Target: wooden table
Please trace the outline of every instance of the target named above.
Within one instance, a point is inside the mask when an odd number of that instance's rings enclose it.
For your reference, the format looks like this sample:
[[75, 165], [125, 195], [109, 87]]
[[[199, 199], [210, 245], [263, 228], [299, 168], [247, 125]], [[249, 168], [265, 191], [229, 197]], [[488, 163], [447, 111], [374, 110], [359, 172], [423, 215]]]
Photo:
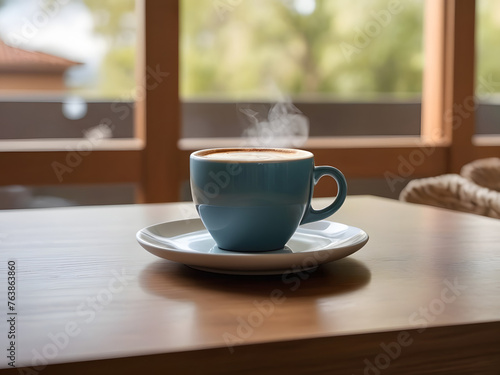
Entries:
[[[492, 219], [373, 197], [348, 197], [345, 206], [331, 219], [364, 229], [371, 236], [368, 244], [352, 256], [297, 276], [230, 276], [207, 273], [155, 257], [141, 248], [134, 238], [137, 230], [157, 222], [196, 217], [195, 209], [189, 203], [0, 211], [1, 345], [0, 372], [18, 374], [17, 369], [8, 369], [10, 318], [15, 316], [15, 365], [30, 366], [23, 374], [170, 374], [193, 373], [236, 374], [295, 373], [364, 374], [498, 374], [500, 370], [500, 221]], [[9, 260], [15, 262], [16, 284], [15, 315], [8, 315], [7, 282]], [[315, 204], [324, 205], [329, 200], [316, 200]]]

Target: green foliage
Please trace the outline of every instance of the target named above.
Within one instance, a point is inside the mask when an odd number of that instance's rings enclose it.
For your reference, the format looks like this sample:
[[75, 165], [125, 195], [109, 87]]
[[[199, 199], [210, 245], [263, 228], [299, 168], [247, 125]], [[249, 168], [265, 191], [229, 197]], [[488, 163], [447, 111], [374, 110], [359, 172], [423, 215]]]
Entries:
[[126, 99], [133, 98], [136, 84], [135, 75], [135, 50], [136, 18], [134, 14], [135, 6], [135, 0], [82, 0], [92, 13], [94, 20], [94, 32], [104, 37], [109, 47], [100, 69], [97, 91], [99, 97], [116, 98]]
[[124, 99], [134, 97], [135, 79], [135, 50], [134, 46], [127, 46], [125, 47], [115, 48], [109, 51], [103, 62], [101, 69], [100, 91], [102, 95], [109, 97], [116, 97]]
[[[244, 0], [240, 1], [218, 0], [182, 0], [181, 47], [181, 93], [183, 97], [229, 97], [233, 99], [275, 98], [282, 93], [296, 97], [364, 97], [383, 94], [400, 95], [408, 94], [419, 96], [421, 91], [423, 60], [422, 44], [423, 26], [423, 0], [401, 1], [401, 11], [391, 15], [387, 10], [390, 0], [349, 0], [315, 0], [315, 10], [310, 14], [299, 13], [292, 0]], [[382, 12], [390, 17], [386, 20], [378, 21], [372, 12]], [[351, 54], [343, 53], [343, 46], [355, 51]], [[363, 44], [355, 42], [364, 36], [368, 41]]]
[[124, 25], [124, 17], [133, 13], [135, 6], [135, 0], [83, 0], [85, 4], [90, 10], [94, 16], [95, 26], [94, 31], [100, 34], [114, 39], [118, 38], [120, 34], [127, 25]]
[[497, 0], [477, 0], [477, 9], [476, 41], [477, 80], [477, 87], [479, 95], [486, 98], [490, 97], [494, 93], [500, 93], [500, 59], [498, 53], [498, 46], [500, 46], [500, 2]]
[[[180, 84], [182, 98], [215, 98], [237, 100], [275, 100], [283, 94], [306, 100], [326, 100], [330, 99], [361, 100], [384, 96], [402, 96], [419, 97], [422, 89], [423, 55], [423, 16], [424, 0], [400, 0], [401, 9], [387, 17], [390, 0], [313, 0], [315, 7], [313, 13], [301, 12], [296, 5], [302, 0], [180, 0], [181, 10], [181, 71]], [[136, 28], [134, 14], [135, 0], [80, 0], [88, 7], [94, 18], [94, 32], [105, 38], [109, 49], [102, 65], [96, 94], [102, 97], [132, 97], [135, 85], [135, 38]], [[487, 81], [495, 84], [479, 87], [483, 94], [500, 93], [500, 67], [495, 47], [500, 45], [500, 2], [496, 0], [477, 0], [477, 70], [478, 84]], [[0, 8], [9, 1], [0, 0]]]

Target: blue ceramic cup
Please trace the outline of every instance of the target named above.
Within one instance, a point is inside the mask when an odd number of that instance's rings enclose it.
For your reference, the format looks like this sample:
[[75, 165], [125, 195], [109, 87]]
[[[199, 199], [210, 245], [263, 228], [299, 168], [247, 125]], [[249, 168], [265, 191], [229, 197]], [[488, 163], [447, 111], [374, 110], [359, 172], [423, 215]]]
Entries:
[[[227, 148], [202, 150], [192, 153], [190, 157], [190, 175], [192, 196], [198, 212], [205, 226], [219, 247], [226, 250], [254, 252], [282, 249], [300, 225], [327, 218], [337, 211], [345, 201], [347, 189], [346, 181], [343, 175], [338, 169], [328, 166], [315, 167], [313, 154], [307, 151], [293, 149], [261, 148]], [[324, 176], [331, 176], [337, 181], [338, 193], [333, 203], [321, 210], [314, 210], [311, 206], [314, 185]]]

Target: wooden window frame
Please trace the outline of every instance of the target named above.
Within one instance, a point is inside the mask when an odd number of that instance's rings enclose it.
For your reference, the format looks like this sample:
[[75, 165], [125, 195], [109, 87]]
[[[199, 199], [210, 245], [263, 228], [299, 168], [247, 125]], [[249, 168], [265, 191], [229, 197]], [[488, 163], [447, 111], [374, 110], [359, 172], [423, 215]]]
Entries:
[[[334, 165], [343, 170], [348, 178], [386, 178], [390, 175], [406, 179], [458, 172], [462, 165], [476, 158], [500, 155], [500, 138], [474, 135], [475, 109], [474, 74], [475, 52], [475, 0], [425, 0], [425, 29], [424, 33], [426, 61], [424, 74], [421, 137], [321, 137], [310, 139], [304, 147], [315, 154], [316, 163]], [[166, 202], [179, 200], [180, 182], [189, 178], [189, 153], [196, 149], [234, 144], [234, 140], [224, 138], [189, 141], [180, 139], [179, 60], [179, 0], [140, 0], [139, 6], [144, 22], [144, 32], [138, 53], [139, 59], [139, 83], [144, 84], [146, 67], [159, 67], [170, 74], [164, 83], [153, 90], [146, 91], [143, 99], [136, 102], [136, 140], [127, 149], [112, 140], [104, 143], [90, 154], [62, 183], [66, 184], [89, 183], [135, 183], [139, 185], [137, 202]], [[60, 183], [50, 167], [53, 162], [64, 163], [68, 153], [66, 149], [14, 151], [4, 141], [0, 141], [0, 159], [4, 173], [0, 177], [0, 184], [54, 185]], [[318, 196], [329, 194], [318, 187]], [[463, 107], [466, 103], [469, 108], [464, 116]]]
[[[179, 152], [177, 146], [180, 120], [178, 90], [178, 72], [179, 8], [178, 1], [148, 0], [136, 0], [137, 12], [143, 21], [139, 31], [137, 59], [137, 87], [146, 87], [147, 67], [159, 67], [162, 72], [169, 72], [164, 82], [153, 89], [144, 91], [144, 95], [135, 101], [135, 139], [125, 140], [111, 139], [102, 141], [93, 147], [92, 152], [82, 156], [79, 162], [71, 158], [82, 139], [0, 141], [0, 162], [3, 172], [0, 176], [0, 185], [50, 185], [134, 183], [138, 187], [136, 201], [141, 203], [176, 201], [179, 196]], [[65, 173], [61, 182], [53, 168], [54, 163], [68, 167], [71, 171]]]
[[[348, 178], [379, 178], [408, 180], [412, 178], [432, 176], [448, 173], [457, 173], [463, 165], [477, 158], [500, 156], [500, 137], [475, 135], [475, 112], [477, 104], [474, 90], [475, 72], [475, 0], [425, 0], [425, 24], [424, 29], [425, 67], [423, 81], [421, 136], [417, 137], [321, 137], [309, 139], [304, 147], [315, 153], [316, 164], [328, 164], [337, 166], [344, 171]], [[214, 139], [206, 140], [180, 140], [180, 147], [183, 151], [182, 161], [186, 159], [192, 150], [210, 146], [224, 147], [225, 145], [234, 144], [236, 140]], [[319, 186], [318, 195], [329, 194]], [[187, 178], [184, 167], [182, 177]]]

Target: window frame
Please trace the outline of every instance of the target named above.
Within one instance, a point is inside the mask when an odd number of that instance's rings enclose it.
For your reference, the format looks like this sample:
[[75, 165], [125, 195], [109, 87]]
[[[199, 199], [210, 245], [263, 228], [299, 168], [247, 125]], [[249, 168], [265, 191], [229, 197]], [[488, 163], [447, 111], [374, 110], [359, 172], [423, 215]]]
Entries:
[[[3, 172], [0, 176], [0, 185], [34, 185], [135, 183], [137, 187], [136, 202], [141, 203], [177, 201], [179, 196], [179, 175], [177, 142], [179, 134], [178, 61], [175, 57], [178, 50], [179, 10], [178, 1], [144, 0], [136, 0], [137, 13], [139, 20], [136, 80], [138, 87], [146, 87], [147, 67], [160, 67], [163, 72], [168, 72], [165, 82], [150, 90], [144, 90], [144, 96], [136, 99], [134, 115], [135, 138], [126, 140], [118, 139], [103, 140], [97, 145], [77, 163], [68, 163], [72, 151], [67, 150], [77, 146], [81, 139], [7, 140], [0, 140], [0, 162]], [[69, 168], [61, 182], [53, 169], [55, 163]]]
[[[302, 147], [314, 153], [317, 164], [328, 164], [338, 166], [348, 178], [383, 178], [389, 183], [396, 181], [406, 182], [410, 179], [459, 172], [461, 166], [475, 158], [497, 156], [500, 151], [500, 137], [482, 136], [474, 135], [476, 102], [474, 89], [475, 45], [475, 0], [425, 0], [424, 40], [425, 56], [425, 65], [423, 83], [421, 123], [421, 135], [413, 137], [324, 137], [312, 138]], [[211, 139], [183, 139], [179, 143], [184, 160], [192, 150], [207, 147], [221, 147], [234, 145], [235, 139]], [[317, 195], [328, 195], [328, 191], [320, 186], [315, 189]], [[462, 107], [465, 103], [471, 108], [464, 116]], [[189, 178], [183, 167], [182, 178]]]
[[[338, 166], [348, 178], [399, 178], [403, 180], [458, 172], [462, 165], [474, 159], [500, 155], [500, 137], [474, 135], [476, 100], [474, 94], [475, 0], [425, 0], [425, 24], [424, 37], [426, 62], [424, 71], [421, 136], [409, 137], [313, 137], [302, 147], [315, 153], [316, 164], [328, 164]], [[179, 0], [137, 0], [139, 13], [144, 22], [143, 34], [139, 41], [138, 58], [138, 83], [144, 83], [147, 67], [161, 66], [169, 75], [165, 83], [154, 90], [146, 91], [144, 98], [136, 102], [136, 141], [128, 150], [118, 150], [111, 140], [87, 156], [82, 164], [61, 183], [67, 184], [86, 183], [117, 183], [132, 182], [138, 185], [137, 202], [166, 202], [179, 200], [181, 182], [189, 179], [189, 155], [193, 150], [208, 147], [222, 147], [232, 143], [235, 139], [211, 138], [190, 140], [180, 139], [181, 120], [179, 90]], [[30, 185], [59, 184], [50, 166], [53, 161], [63, 162], [69, 151], [56, 148], [50, 151], [10, 151], [4, 140], [0, 142], [0, 158], [4, 172], [0, 177], [0, 184], [26, 184]], [[467, 102], [472, 108], [465, 117], [459, 107]], [[317, 196], [328, 195], [328, 190], [318, 186]]]

